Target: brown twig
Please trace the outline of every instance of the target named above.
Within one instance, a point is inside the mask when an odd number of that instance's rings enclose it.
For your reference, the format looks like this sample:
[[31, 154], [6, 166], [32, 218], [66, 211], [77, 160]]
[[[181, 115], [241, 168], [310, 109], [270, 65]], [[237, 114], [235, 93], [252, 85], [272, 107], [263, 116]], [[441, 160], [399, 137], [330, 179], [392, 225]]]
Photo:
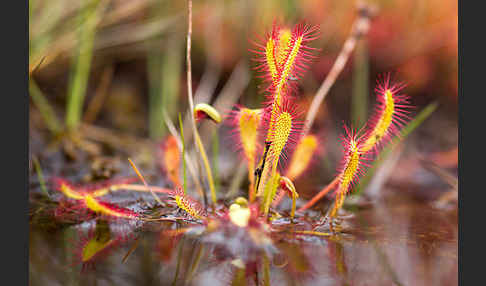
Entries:
[[[194, 116], [192, 116], [194, 108], [193, 98], [192, 85], [192, 78], [191, 49], [192, 27], [192, 0], [188, 0], [188, 27], [187, 36], [186, 57], [187, 79], [187, 86], [189, 106], [189, 112], [191, 120], [193, 133], [193, 137], [196, 138], [196, 125]], [[195, 138], [193, 142], [197, 145]]]
[[314, 97], [307, 114], [304, 129], [304, 134], [307, 134], [312, 126], [316, 116], [319, 107], [323, 101], [347, 62], [350, 55], [356, 46], [358, 40], [367, 33], [370, 25], [370, 21], [376, 12], [376, 8], [363, 3], [358, 5], [358, 17], [352, 25], [351, 33], [345, 42], [342, 49], [339, 54], [330, 71]]
[[138, 246], [138, 245], [140, 241], [140, 237], [138, 237], [134, 242], [128, 251], [122, 259], [122, 263], [126, 263], [125, 262], [128, 258]]
[[133, 162], [129, 157], [128, 160], [139, 178], [143, 183], [144, 185], [149, 191], [152, 195], [154, 199], [158, 202], [160, 206], [163, 206], [163, 204], [159, 197], [158, 197], [152, 189], [152, 188], [149, 187], [141, 173]]

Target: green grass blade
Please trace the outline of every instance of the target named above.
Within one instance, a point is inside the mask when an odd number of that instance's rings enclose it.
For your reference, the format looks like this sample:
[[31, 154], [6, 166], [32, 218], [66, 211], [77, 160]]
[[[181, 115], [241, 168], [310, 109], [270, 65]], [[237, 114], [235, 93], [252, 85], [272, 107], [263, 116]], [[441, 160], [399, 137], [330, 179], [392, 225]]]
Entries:
[[29, 94], [33, 101], [34, 105], [38, 108], [43, 119], [47, 127], [54, 135], [59, 134], [62, 130], [62, 126], [55, 114], [55, 111], [41, 91], [32, 78], [29, 78]]
[[411, 121], [401, 130], [400, 135], [393, 138], [391, 142], [381, 151], [378, 157], [367, 171], [365, 176], [361, 178], [359, 183], [354, 190], [352, 194], [357, 196], [361, 194], [363, 190], [368, 184], [373, 177], [376, 171], [389, 155], [393, 151], [400, 141], [404, 140], [407, 136], [423, 123], [437, 108], [439, 103], [433, 102], [428, 105]]
[[88, 82], [92, 58], [93, 46], [96, 30], [96, 26], [100, 18], [99, 0], [95, 0], [91, 2], [92, 6], [88, 9], [81, 9], [78, 16], [80, 27], [79, 33], [78, 52], [75, 59], [75, 63], [72, 68], [70, 76], [69, 89], [66, 111], [66, 125], [69, 130], [75, 129], [78, 125], [81, 119], [83, 105]]
[[172, 34], [167, 39], [167, 46], [163, 53], [155, 52], [149, 56], [149, 65], [150, 94], [149, 117], [149, 126], [150, 136], [155, 139], [163, 137], [167, 131], [164, 124], [160, 124], [164, 119], [163, 114], [164, 110], [171, 119], [174, 116], [177, 109], [177, 101], [180, 89], [180, 77], [182, 70], [182, 54], [181, 44], [182, 42], [178, 34]]
[[43, 175], [43, 173], [39, 162], [37, 158], [38, 157], [33, 156], [32, 160], [37, 174], [41, 189], [46, 195], [49, 199], [50, 197], [50, 196], [47, 189]]

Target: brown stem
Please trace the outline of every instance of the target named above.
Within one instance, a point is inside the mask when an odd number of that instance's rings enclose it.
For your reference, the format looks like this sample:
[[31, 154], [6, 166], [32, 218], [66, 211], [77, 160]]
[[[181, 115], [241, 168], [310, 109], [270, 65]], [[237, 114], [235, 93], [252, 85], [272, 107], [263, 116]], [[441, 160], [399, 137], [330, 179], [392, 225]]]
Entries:
[[304, 129], [304, 135], [308, 133], [315, 119], [319, 107], [323, 101], [347, 62], [351, 53], [354, 49], [359, 38], [368, 32], [371, 18], [376, 13], [376, 9], [365, 4], [358, 5], [358, 17], [353, 24], [352, 27], [351, 33], [346, 40], [339, 54], [330, 71], [314, 97], [306, 117]]
[[[189, 114], [191, 119], [194, 143], [197, 149], [198, 148], [196, 122], [193, 114], [194, 110], [193, 94], [192, 89], [192, 71], [191, 52], [192, 30], [192, 0], [188, 0], [188, 26], [187, 35], [186, 58], [187, 80], [187, 85], [189, 108]], [[196, 165], [197, 169], [198, 177], [200, 177], [200, 165], [199, 160], [196, 160]], [[207, 198], [206, 193], [203, 189], [203, 196], [205, 207], [207, 206]]]

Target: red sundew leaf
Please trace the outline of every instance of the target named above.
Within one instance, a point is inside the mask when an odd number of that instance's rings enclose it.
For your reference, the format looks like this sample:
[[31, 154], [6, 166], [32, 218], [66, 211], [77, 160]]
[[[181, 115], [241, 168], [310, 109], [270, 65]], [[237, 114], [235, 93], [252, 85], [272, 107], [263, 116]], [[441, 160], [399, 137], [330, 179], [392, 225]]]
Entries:
[[189, 215], [193, 218], [198, 219], [205, 219], [207, 216], [207, 214], [201, 203], [188, 195], [183, 193], [183, 191], [180, 187], [173, 195], [171, 195], [174, 199], [178, 207], [183, 210]]
[[[287, 153], [296, 146], [302, 134], [303, 129], [304, 121], [298, 119], [301, 113], [302, 112], [298, 111], [296, 105], [286, 98], [284, 98], [281, 105], [277, 107], [276, 115], [273, 120], [273, 124], [269, 124], [274, 127], [268, 131], [269, 135], [268, 137], [274, 147], [270, 148], [269, 155], [279, 159], [281, 168], [283, 163], [287, 160]], [[290, 129], [287, 134], [287, 130], [280, 130], [278, 121], [282, 114], [286, 114], [290, 116]], [[278, 145], [282, 145], [283, 142], [284, 146], [276, 146]]]
[[408, 95], [400, 94], [406, 86], [404, 82], [392, 82], [391, 77], [391, 73], [386, 73], [379, 76], [377, 80], [377, 84], [375, 90], [377, 101], [375, 105], [373, 114], [368, 121], [366, 126], [367, 131], [365, 136], [366, 140], [363, 144], [363, 151], [372, 150], [375, 156], [381, 148], [395, 136], [400, 134], [400, 129], [412, 119], [409, 115], [413, 107], [410, 103]]
[[269, 31], [264, 40], [260, 43], [250, 42], [255, 47], [249, 50], [256, 55], [253, 60], [256, 64], [253, 68], [261, 74], [257, 77], [263, 78], [263, 92], [273, 97], [277, 89], [285, 95], [290, 95], [296, 88], [296, 83], [303, 75], [309, 64], [315, 57], [312, 53], [318, 49], [311, 48], [308, 44], [319, 36], [319, 27], [303, 24], [298, 24], [291, 30], [278, 24], [275, 22], [270, 33]]
[[120, 178], [107, 180], [100, 182], [88, 184], [79, 184], [75, 185], [66, 179], [59, 177], [54, 177], [50, 179], [54, 189], [59, 191], [67, 197], [71, 199], [78, 200], [83, 200], [85, 195], [88, 194], [92, 195], [94, 197], [98, 197], [106, 195], [109, 191], [110, 187], [118, 185], [127, 184], [131, 183], [137, 180], [136, 178]]
[[[363, 154], [360, 150], [363, 143], [364, 143], [365, 137], [363, 134], [362, 130], [349, 129], [345, 124], [344, 127], [345, 133], [341, 135], [341, 138], [343, 150], [343, 157], [337, 170], [337, 176], [339, 179], [339, 183], [335, 193], [343, 191], [348, 192], [352, 187], [359, 179], [360, 175], [360, 171], [364, 166], [369, 166], [366, 162], [371, 159]], [[357, 159], [357, 165], [352, 167], [351, 174], [345, 174], [352, 163], [351, 161]], [[344, 184], [345, 190], [340, 189]]]
[[79, 188], [75, 186], [67, 180], [59, 177], [54, 177], [50, 180], [54, 189], [62, 193], [68, 198], [72, 199], [79, 200], [83, 199], [83, 195], [82, 190], [79, 190]]
[[84, 204], [86, 208], [108, 219], [116, 219], [120, 218], [129, 219], [136, 219], [140, 217], [140, 214], [129, 209], [121, 207], [111, 203], [102, 201], [93, 197], [89, 195], [85, 195]]

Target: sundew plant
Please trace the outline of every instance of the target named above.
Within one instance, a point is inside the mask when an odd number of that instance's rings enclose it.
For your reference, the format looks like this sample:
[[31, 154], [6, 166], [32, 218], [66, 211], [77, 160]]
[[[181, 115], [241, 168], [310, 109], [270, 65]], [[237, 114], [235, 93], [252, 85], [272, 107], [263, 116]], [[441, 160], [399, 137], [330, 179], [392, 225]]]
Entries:
[[[377, 78], [374, 92], [375, 106], [373, 113], [363, 126], [343, 125], [341, 134], [342, 160], [336, 168], [336, 175], [323, 190], [309, 200], [304, 200], [298, 193], [299, 185], [293, 183], [307, 170], [314, 158], [324, 148], [322, 139], [311, 131], [314, 105], [307, 111], [298, 105], [299, 85], [306, 71], [322, 51], [313, 44], [321, 36], [318, 26], [302, 23], [293, 25], [275, 23], [261, 41], [252, 39], [248, 50], [253, 56], [255, 75], [261, 79], [261, 92], [266, 99], [257, 108], [238, 105], [225, 114], [209, 104], [192, 102], [192, 89], [188, 83], [190, 130], [185, 129], [179, 116], [179, 129], [167, 118], [167, 124], [172, 133], [159, 148], [163, 158], [159, 163], [168, 182], [165, 187], [150, 185], [134, 162], [130, 160], [136, 178], [109, 180], [100, 184], [76, 185], [60, 177], [51, 180], [62, 196], [54, 215], [62, 220], [120, 222], [142, 231], [146, 224], [173, 223], [173, 227], [162, 230], [164, 236], [179, 239], [184, 236], [194, 236], [208, 243], [225, 249], [226, 256], [221, 258], [246, 271], [234, 274], [257, 279], [269, 279], [254, 276], [252, 269], [263, 267], [278, 250], [274, 242], [279, 239], [293, 239], [300, 236], [326, 236], [339, 231], [333, 228], [347, 197], [390, 141], [400, 140], [401, 131], [412, 119], [409, 115], [411, 107], [405, 93], [405, 84], [392, 79], [390, 72]], [[199, 134], [198, 125], [202, 120], [214, 125], [228, 124], [232, 128], [227, 136], [233, 139], [247, 170], [248, 189], [243, 191], [244, 196], [235, 196], [229, 199], [225, 195], [227, 190], [215, 183], [214, 168]], [[98, 225], [79, 245], [77, 251], [84, 266], [90, 265], [114, 246], [129, 240], [130, 236], [109, 232], [101, 232]], [[134, 209], [114, 202], [114, 198], [120, 192], [135, 192], [150, 193], [154, 199], [151, 207]], [[317, 214], [309, 209], [327, 194], [332, 203], [325, 214]], [[187, 49], [187, 68], [189, 83], [191, 76], [190, 53], [192, 26], [190, 5]], [[190, 133], [194, 136], [195, 157], [186, 151], [193, 146], [183, 139]], [[322, 231], [323, 221], [328, 221], [329, 232]], [[286, 199], [292, 203], [283, 208], [281, 202]], [[238, 247], [230, 241], [239, 241]]]

